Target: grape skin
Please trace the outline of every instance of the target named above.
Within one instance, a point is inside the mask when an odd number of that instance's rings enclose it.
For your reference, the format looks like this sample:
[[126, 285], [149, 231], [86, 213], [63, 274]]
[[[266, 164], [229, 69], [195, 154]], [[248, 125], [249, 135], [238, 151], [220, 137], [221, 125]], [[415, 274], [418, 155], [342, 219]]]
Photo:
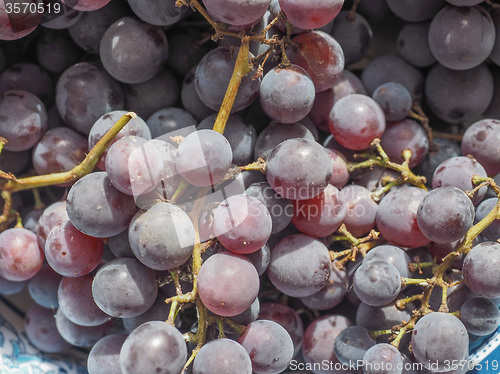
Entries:
[[[498, 202], [498, 198], [494, 197], [483, 201], [477, 207], [475, 219], [474, 223], [477, 223], [485, 217], [485, 216], [492, 211]], [[495, 220], [487, 227], [482, 231], [481, 235], [486, 239], [490, 241], [494, 241], [500, 238], [500, 220]]]
[[397, 297], [401, 289], [401, 275], [395, 266], [388, 262], [381, 261], [377, 259], [365, 262], [355, 271], [353, 282], [353, 287], [356, 294], [364, 303], [373, 306], [381, 306], [389, 303]]
[[474, 246], [464, 259], [463, 268], [463, 277], [469, 289], [477, 295], [489, 298], [495, 298], [500, 297], [500, 274], [498, 271], [498, 265], [500, 262], [500, 244], [495, 242], [484, 242]]
[[239, 344], [229, 339], [222, 338], [211, 341], [204, 345], [197, 354], [193, 364], [193, 374], [233, 374], [236, 367], [239, 373], [244, 374], [252, 374], [252, 363], [246, 350]]
[[500, 155], [498, 151], [498, 144], [500, 141], [500, 122], [493, 119], [486, 119], [473, 123], [465, 132], [461, 143], [462, 155], [471, 155], [480, 162], [488, 174], [492, 176], [496, 174], [500, 173]]
[[239, 0], [235, 1], [225, 0], [203, 0], [203, 3], [206, 7], [208, 12], [216, 19], [230, 25], [243, 26], [257, 22], [264, 14], [270, 5], [270, 0], [255, 0], [249, 1]]
[[89, 353], [87, 360], [87, 367], [89, 374], [122, 374], [119, 358], [121, 348], [127, 336], [126, 334], [114, 334], [103, 337], [94, 345]]
[[57, 295], [58, 289], [62, 276], [54, 271], [48, 264], [44, 264], [40, 270], [28, 283], [28, 290], [31, 297], [37, 304], [43, 307], [51, 309], [56, 309], [58, 306], [58, 300]]
[[279, 4], [281, 8], [285, 13], [289, 21], [295, 26], [304, 29], [314, 29], [325, 25], [334, 19], [338, 14], [343, 6], [344, 0], [320, 0], [313, 2], [304, 2], [300, 0], [279, 0]]
[[52, 309], [45, 308], [34, 303], [28, 310], [25, 316], [24, 324], [27, 336], [31, 343], [37, 348], [44, 352], [53, 353], [63, 352], [72, 346], [61, 336], [56, 327], [56, 321], [54, 318], [54, 313]]
[[349, 326], [340, 332], [334, 341], [334, 350], [337, 357], [341, 363], [348, 364], [353, 367], [359, 369], [359, 363], [362, 361], [365, 354], [371, 347], [375, 345], [375, 341], [370, 336], [366, 328], [359, 326]]
[[468, 334], [464, 325], [457, 317], [441, 312], [434, 312], [426, 315], [419, 319], [414, 328], [412, 333], [411, 342], [413, 353], [417, 361], [423, 364], [425, 368], [430, 369], [432, 364], [432, 370], [445, 371], [448, 363], [452, 360], [457, 360], [454, 362], [460, 362], [468, 357], [469, 339]]
[[494, 332], [498, 327], [500, 323], [500, 312], [498, 308], [491, 300], [480, 297], [474, 297], [465, 301], [460, 308], [460, 317], [468, 332], [477, 336], [485, 336]]
[[352, 184], [344, 187], [340, 192], [340, 198], [344, 201], [346, 208], [346, 213], [343, 222], [346, 226], [347, 230], [356, 237], [361, 237], [369, 233], [375, 226], [376, 214], [378, 209], [378, 205], [371, 197], [370, 191], [366, 188], [358, 185]]
[[389, 245], [380, 245], [371, 249], [363, 259], [364, 264], [372, 260], [376, 260], [385, 261], [394, 265], [399, 272], [402, 277], [410, 277], [410, 272], [408, 266], [411, 260], [407, 253], [400, 248], [395, 246]]

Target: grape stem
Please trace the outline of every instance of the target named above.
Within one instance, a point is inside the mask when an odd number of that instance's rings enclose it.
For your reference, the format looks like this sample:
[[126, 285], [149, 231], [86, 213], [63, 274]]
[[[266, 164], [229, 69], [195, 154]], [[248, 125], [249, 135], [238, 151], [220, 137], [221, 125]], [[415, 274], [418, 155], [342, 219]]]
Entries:
[[434, 137], [433, 132], [429, 124], [429, 119], [423, 110], [420, 104], [420, 100], [415, 100], [408, 116], [410, 118], [415, 120], [419, 122], [426, 132], [429, 142], [429, 152], [433, 152], [437, 151], [437, 147], [434, 143]]
[[266, 163], [264, 159], [260, 158], [258, 158], [258, 160], [247, 165], [238, 168], [242, 171], [259, 171], [264, 174], [265, 174], [266, 168]]
[[92, 149], [81, 163], [69, 171], [44, 175], [37, 175], [18, 179], [14, 177], [0, 183], [0, 190], [7, 192], [13, 192], [40, 187], [62, 184], [71, 183], [93, 171], [101, 156], [111, 143], [120, 130], [133, 118], [137, 118], [136, 113], [130, 112], [122, 116], [104, 136], [99, 141]]
[[249, 45], [250, 39], [248, 36], [244, 36], [241, 40], [241, 46], [238, 52], [234, 69], [227, 89], [221, 106], [216, 119], [213, 130], [223, 134], [224, 132], [227, 121], [232, 109], [242, 80], [247, 74], [251, 72], [252, 68], [249, 62]]
[[418, 285], [426, 287], [430, 285], [429, 284], [428, 280], [424, 279], [413, 278], [409, 278], [401, 277], [401, 284], [402, 286], [413, 285]]
[[411, 151], [406, 149], [403, 153], [405, 160], [402, 164], [398, 164], [389, 160], [389, 158], [381, 146], [380, 139], [377, 138], [372, 141], [371, 145], [379, 155], [377, 156], [372, 156], [367, 160], [361, 162], [355, 163], [348, 162], [347, 168], [350, 173], [356, 170], [366, 168], [372, 168], [377, 166], [393, 170], [398, 172], [401, 174], [402, 182], [408, 182], [415, 186], [425, 190], [427, 190], [425, 185], [426, 179], [425, 177], [416, 175], [409, 169], [409, 159], [411, 156]]

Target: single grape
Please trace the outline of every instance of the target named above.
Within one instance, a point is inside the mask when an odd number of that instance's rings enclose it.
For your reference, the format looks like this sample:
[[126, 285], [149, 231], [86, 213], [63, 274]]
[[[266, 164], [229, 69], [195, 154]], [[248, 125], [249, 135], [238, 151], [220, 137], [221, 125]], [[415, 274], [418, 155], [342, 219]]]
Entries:
[[450, 314], [439, 312], [434, 312], [425, 315], [416, 323], [412, 333], [411, 342], [413, 353], [417, 361], [427, 368], [441, 372], [446, 370], [447, 364], [453, 360], [460, 362], [468, 357], [469, 339], [466, 328], [458, 318]]
[[28, 284], [28, 290], [31, 297], [37, 304], [45, 308], [55, 309], [59, 306], [57, 294], [60, 282], [61, 282], [62, 276], [54, 271], [48, 264], [44, 264], [38, 273], [32, 278], [30, 280]]
[[[485, 217], [489, 213], [494, 209], [498, 202], [498, 198], [495, 197], [485, 200], [478, 205], [477, 209], [474, 223], [477, 223]], [[500, 220], [495, 220], [482, 231], [481, 235], [486, 239], [490, 241], [494, 241], [500, 238]]]
[[[151, 307], [146, 311], [138, 316], [125, 318], [122, 319], [125, 330], [130, 333], [135, 329], [144, 323], [151, 321], [166, 321], [168, 318], [170, 310], [170, 304], [165, 303], [165, 297], [159, 294], [157, 298]], [[176, 326], [180, 325], [181, 319], [175, 320]], [[174, 291], [172, 295], [176, 295], [176, 291]]]
[[493, 119], [486, 119], [473, 123], [465, 132], [461, 143], [462, 155], [471, 155], [479, 161], [489, 175], [494, 175], [500, 173], [500, 155], [496, 146], [500, 140], [500, 122]]
[[167, 1], [158, 0], [150, 1], [146, 4], [145, 2], [138, 0], [130, 0], [128, 3], [135, 14], [146, 23], [158, 26], [169, 26], [174, 24], [186, 16], [189, 11], [189, 6], [178, 6], [174, 3]]
[[500, 274], [498, 271], [498, 265], [500, 262], [500, 244], [496, 242], [482, 242], [473, 247], [469, 253], [465, 257], [462, 270], [464, 281], [471, 291], [480, 296], [488, 298], [495, 298], [500, 297]]
[[49, 353], [56, 353], [68, 350], [71, 346], [59, 333], [56, 327], [56, 322], [53, 309], [44, 308], [34, 303], [28, 310], [24, 319], [24, 325], [27, 337], [32, 344], [41, 351]]
[[255, 267], [259, 276], [265, 273], [269, 264], [271, 256], [271, 250], [269, 244], [266, 244], [257, 251], [249, 254], [244, 255]]
[[394, 326], [401, 324], [402, 321], [409, 321], [412, 315], [412, 309], [415, 309], [415, 304], [411, 303], [406, 304], [405, 309], [403, 310], [398, 309], [395, 302], [380, 306], [372, 306], [362, 302], [358, 306], [356, 313], [356, 325], [361, 326], [369, 330], [375, 330], [390, 329]]
[[253, 265], [243, 256], [226, 252], [215, 254], [203, 263], [198, 276], [198, 289], [200, 297], [207, 308], [212, 312], [221, 316], [230, 317], [241, 313], [247, 309], [254, 301], [257, 296], [260, 283], [257, 272]]
[[281, 325], [289, 334], [292, 339], [294, 347], [294, 356], [296, 356], [301, 349], [304, 332], [304, 328], [302, 320], [295, 310], [285, 305], [276, 303], [266, 303], [261, 305], [259, 315], [259, 319], [264, 320], [271, 320]]
[[39, 219], [36, 233], [39, 246], [43, 249], [45, 248], [46, 239], [48, 235], [54, 226], [69, 219], [66, 208], [66, 201], [60, 201], [52, 204], [47, 207], [43, 212]]
[[371, 338], [367, 329], [360, 326], [349, 326], [341, 331], [334, 340], [334, 349], [336, 356], [341, 363], [346, 364], [355, 369], [360, 369], [365, 354], [371, 347], [375, 345], [375, 341]]
[[[110, 333], [113, 327], [113, 321], [109, 321], [97, 326], [81, 326], [73, 323], [64, 315], [60, 309], [58, 309], [55, 315], [55, 321], [59, 334], [69, 343], [77, 347], [91, 347], [102, 338]], [[51, 312], [52, 316], [53, 312]]]
[[201, 121], [209, 115], [214, 113], [214, 110], [210, 108], [201, 100], [199, 95], [196, 90], [195, 83], [195, 74], [197, 67], [195, 64], [185, 76], [182, 82], [181, 93], [181, 99], [182, 105], [191, 115], [195, 117], [197, 121]]
[[418, 247], [427, 244], [430, 240], [422, 234], [417, 223], [417, 216], [418, 208], [421, 202], [427, 194], [427, 191], [411, 186], [405, 186], [405, 187], [393, 189], [387, 195], [382, 198], [377, 211], [376, 220], [377, 227], [385, 239], [389, 240], [394, 245], [405, 247]]
[[0, 233], [0, 257], [2, 260], [0, 263], [0, 276], [10, 281], [16, 281], [18, 282], [27, 280], [33, 277], [41, 269], [44, 258], [43, 252], [38, 245], [36, 235], [32, 232], [24, 228], [10, 228]]
[[287, 368], [293, 356], [294, 348], [292, 340], [287, 331], [279, 324], [273, 321], [267, 320], [258, 320], [248, 325], [244, 333], [238, 340], [238, 341], [248, 353], [250, 357], [252, 365], [252, 372], [256, 374], [279, 373], [283, 371]]
[[121, 348], [127, 336], [126, 334], [114, 334], [103, 337], [95, 344], [90, 351], [87, 360], [87, 369], [90, 374], [121, 374], [120, 362], [119, 360]]
[[372, 199], [370, 191], [365, 187], [353, 184], [345, 186], [340, 192], [340, 199], [344, 201], [346, 209], [346, 213], [343, 222], [346, 226], [347, 230], [356, 237], [361, 237], [369, 233], [375, 226], [376, 215], [378, 208], [378, 204]]
[[186, 262], [191, 255], [195, 240], [195, 231], [192, 222], [186, 213], [180, 208], [173, 204], [160, 201], [151, 206], [148, 210], [141, 210], [133, 218], [128, 230], [129, 236], [129, 242], [134, 254], [142, 263], [150, 268], [157, 270], [169, 270], [180, 266]]
[[401, 289], [401, 275], [395, 266], [388, 262], [375, 259], [367, 262], [364, 261], [354, 274], [353, 283], [353, 287], [356, 294], [364, 303], [373, 306], [380, 306], [391, 302], [397, 297]]
[[346, 215], [346, 205], [338, 189], [332, 185], [328, 185], [319, 195], [311, 199], [303, 200], [298, 200], [294, 202], [294, 214], [292, 218], [293, 224], [303, 233], [316, 237], [325, 237], [335, 232], [343, 222]]
[[380, 105], [384, 112], [387, 121], [399, 121], [406, 117], [409, 113], [413, 103], [412, 97], [406, 87], [398, 83], [388, 82], [376, 88], [371, 97]]
[[[159, 138], [167, 142], [169, 141], [171, 136], [181, 135], [178, 130], [185, 129], [193, 129], [188, 133], [191, 133], [198, 124], [198, 121], [188, 112], [180, 108], [172, 107], [163, 108], [153, 113], [147, 120], [147, 125], [151, 131], [152, 137], [155, 138]], [[212, 129], [213, 126], [209, 128]]]
[[495, 41], [495, 27], [489, 13], [483, 8], [478, 6], [472, 7], [459, 7], [447, 5], [435, 15], [430, 25], [429, 32], [429, 45], [432, 53], [439, 63], [448, 68], [456, 70], [463, 70], [470, 69], [477, 66], [486, 60], [493, 48]]
[[[446, 186], [452, 186], [464, 191], [472, 190], [475, 186], [472, 182], [473, 175], [477, 175], [481, 177], [487, 177], [486, 172], [480, 163], [473, 159], [463, 156], [458, 156], [447, 159], [438, 166], [433, 175], [432, 182], [432, 186], [434, 189]], [[486, 194], [487, 188], [480, 188], [472, 198], [473, 205], [478, 205], [482, 200]]]
[[455, 187], [449, 186], [437, 188], [431, 191], [421, 202], [417, 213], [417, 222], [421, 231], [426, 237], [435, 242], [442, 243], [457, 241], [461, 239], [473, 225], [475, 212], [473, 203], [467, 195], [461, 190]]
[[239, 0], [235, 1], [225, 0], [203, 0], [203, 2], [206, 7], [208, 12], [216, 19], [231, 25], [242, 26], [254, 23], [262, 17], [268, 8], [271, 0], [255, 0], [249, 1]]
[[411, 260], [407, 253], [400, 248], [392, 245], [378, 245], [370, 250], [363, 259], [363, 264], [373, 260], [384, 261], [394, 265], [402, 277], [410, 277], [410, 272], [408, 266]]
[[274, 246], [271, 253], [271, 260], [268, 269], [268, 275], [271, 281], [278, 290], [289, 296], [296, 297], [303, 297], [310, 296], [319, 291], [327, 284], [330, 276], [331, 268], [329, 254], [325, 245], [315, 238], [301, 234], [287, 236]]
[[120, 353], [120, 364], [123, 374], [145, 374], [156, 373], [161, 374], [180, 373], [187, 359], [187, 348], [182, 334], [174, 327], [164, 322], [156, 321], [152, 321], [143, 324], [134, 330], [126, 339], [122, 346]]
[[324, 91], [331, 88], [344, 68], [344, 54], [341, 45], [330, 35], [321, 31], [312, 31], [297, 35], [292, 40], [296, 45], [288, 50], [287, 55], [291, 63], [299, 66], [305, 70], [314, 84], [316, 92]]
[[0, 295], [13, 295], [18, 293], [22, 291], [26, 285], [27, 281], [10, 281], [0, 276]]
[[97, 305], [106, 313], [112, 316], [124, 318], [133, 317], [142, 314], [152, 306], [156, 299], [158, 291], [155, 274], [153, 270], [142, 265], [137, 259], [127, 258], [121, 258], [110, 261], [99, 269], [94, 278], [92, 286], [92, 294]]
[[278, 122], [285, 123], [292, 123], [297, 122], [304, 118], [309, 112], [313, 106], [315, 95], [315, 86], [308, 73], [301, 67], [297, 65], [291, 65], [285, 68], [275, 67], [264, 76], [260, 88], [260, 101], [262, 108], [267, 115]]
[[498, 308], [491, 300], [480, 297], [474, 297], [464, 302], [460, 309], [460, 318], [466, 327], [468, 332], [477, 336], [485, 336], [494, 332], [500, 324], [500, 312]]
[[183, 178], [190, 183], [197, 186], [212, 186], [221, 181], [231, 166], [232, 158], [232, 150], [226, 138], [218, 132], [211, 130], [199, 130], [187, 136], [179, 146], [176, 156], [176, 166], [178, 171]]
[[349, 179], [349, 173], [347, 167], [346, 161], [343, 155], [338, 151], [332, 149], [326, 148], [326, 150], [329, 154], [333, 161], [333, 172], [332, 176], [330, 180], [330, 184], [334, 186], [340, 190], [346, 185]]
[[47, 129], [47, 114], [46, 109], [42, 101], [33, 94], [27, 91], [17, 90], [10, 90], [0, 94], [0, 110], [2, 113], [2, 120], [0, 123], [0, 135], [8, 140], [4, 147], [5, 150], [18, 152], [28, 150], [38, 143]]
[[334, 104], [329, 116], [329, 122], [330, 130], [336, 140], [343, 146], [349, 149], [356, 150], [363, 150], [369, 147], [372, 140], [381, 137], [385, 129], [385, 118], [384, 113], [378, 103], [368, 96], [357, 94], [352, 94], [341, 99]]
[[387, 4], [394, 14], [406, 21], [411, 22], [418, 22], [430, 19], [446, 4], [443, 0], [387, 0]]
[[421, 22], [419, 23], [408, 23], [403, 26], [398, 35], [397, 43], [397, 47], [399, 55], [411, 64], [417, 67], [427, 67], [433, 65], [436, 61], [436, 59], [432, 53], [429, 44], [428, 37], [430, 22]]
[[380, 343], [382, 344], [377, 344], [368, 349], [363, 357], [363, 373], [368, 374], [402, 374], [403, 358], [398, 349], [391, 345], [386, 343]]
[[97, 10], [103, 7], [111, 1], [109, 0], [79, 0], [76, 4], [74, 1], [70, 0], [61, 0], [64, 4], [69, 6], [76, 10], [81, 11], [85, 11], [85, 12]]
[[193, 364], [193, 374], [234, 374], [235, 367], [238, 369], [238, 373], [245, 374], [252, 374], [252, 364], [249, 355], [242, 345], [230, 339], [223, 338], [211, 341], [204, 345], [197, 354]]
[[298, 0], [279, 0], [279, 5], [286, 15], [288, 20], [295, 26], [304, 29], [314, 29], [325, 25], [334, 19], [338, 14], [343, 6], [344, 0], [321, 0], [313, 2], [305, 2]]
[[281, 143], [273, 149], [266, 163], [266, 175], [268, 183], [277, 193], [286, 198], [293, 200], [302, 200], [309, 199], [318, 195], [326, 188], [333, 172], [333, 163], [330, 157], [323, 147], [317, 143], [304, 139], [291, 139]]

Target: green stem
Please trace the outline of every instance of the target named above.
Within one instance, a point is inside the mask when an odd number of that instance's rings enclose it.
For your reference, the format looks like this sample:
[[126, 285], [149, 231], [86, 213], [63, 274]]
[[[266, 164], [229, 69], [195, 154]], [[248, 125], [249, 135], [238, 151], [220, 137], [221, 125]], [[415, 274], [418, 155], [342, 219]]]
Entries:
[[383, 330], [369, 331], [369, 335], [374, 339], [375, 339], [380, 336], [385, 335], [393, 334], [393, 331], [390, 329], [385, 329], [387, 330]]
[[410, 278], [401, 277], [401, 280], [402, 286], [411, 285], [417, 285], [428, 286], [429, 284], [427, 280], [426, 279], [422, 279]]

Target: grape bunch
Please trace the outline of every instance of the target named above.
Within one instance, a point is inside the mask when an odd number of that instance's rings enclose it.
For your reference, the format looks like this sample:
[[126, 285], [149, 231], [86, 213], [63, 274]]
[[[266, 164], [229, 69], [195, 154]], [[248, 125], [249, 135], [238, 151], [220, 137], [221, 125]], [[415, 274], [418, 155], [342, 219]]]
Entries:
[[467, 0], [0, 0], [0, 299], [22, 292], [33, 302], [25, 314], [25, 332], [32, 345], [42, 352], [70, 358], [74, 347], [86, 353], [88, 374], [196, 374], [361, 373], [365, 374], [464, 373], [474, 367], [474, 345], [498, 331], [500, 319], [500, 109], [500, 11], [494, 1]]

